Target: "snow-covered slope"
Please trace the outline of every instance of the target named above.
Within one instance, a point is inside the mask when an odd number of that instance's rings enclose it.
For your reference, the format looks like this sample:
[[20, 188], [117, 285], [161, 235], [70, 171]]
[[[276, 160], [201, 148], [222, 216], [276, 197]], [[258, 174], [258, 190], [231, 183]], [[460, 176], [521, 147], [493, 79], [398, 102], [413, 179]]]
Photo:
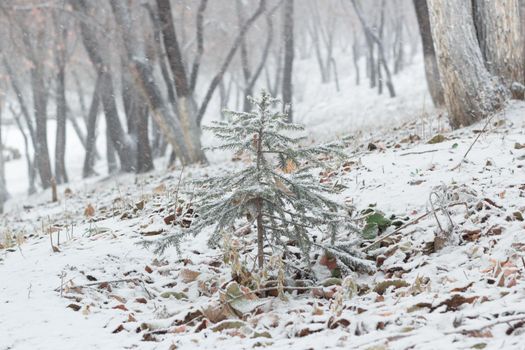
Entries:
[[[321, 287], [301, 294], [289, 294], [286, 301], [262, 295], [252, 297], [258, 308], [246, 313], [242, 322], [210, 322], [220, 320], [220, 295], [231, 279], [231, 268], [223, 262], [220, 252], [206, 247], [206, 232], [184, 243], [182, 257], [172, 249], [160, 258], [136, 244], [172, 229], [162, 221], [173, 207], [179, 173], [159, 171], [143, 176], [127, 175], [90, 184], [74, 183], [67, 194], [62, 193], [60, 203], [48, 203], [47, 193], [31, 199], [31, 207], [15, 204], [12, 211], [3, 217], [2, 242], [4, 233], [18, 235], [11, 249], [0, 249], [0, 349], [133, 349], [214, 349], [218, 348], [245, 349], [257, 347], [306, 349], [343, 348], [369, 349], [522, 348], [525, 314], [524, 269], [525, 241], [523, 216], [525, 203], [525, 104], [516, 102], [494, 118], [465, 129], [448, 133], [436, 118], [429, 125], [416, 118], [393, 131], [377, 130], [366, 136], [357, 131], [345, 167], [327, 175], [332, 182], [347, 185], [340, 198], [362, 209], [372, 204], [386, 214], [406, 218], [405, 227], [397, 231], [390, 227], [383, 235], [384, 240], [369, 250], [370, 259], [377, 259], [378, 272], [373, 275], [355, 277], [360, 293], [350, 298], [340, 286]], [[194, 178], [229, 169], [232, 163], [186, 169], [184, 178]], [[447, 245], [440, 247], [440, 228], [451, 232]], [[442, 142], [427, 144], [437, 134], [443, 135]], [[340, 120], [334, 117], [331, 128], [339, 129]], [[320, 265], [315, 268], [322, 274], [325, 267]], [[429, 204], [431, 193], [435, 214]]]

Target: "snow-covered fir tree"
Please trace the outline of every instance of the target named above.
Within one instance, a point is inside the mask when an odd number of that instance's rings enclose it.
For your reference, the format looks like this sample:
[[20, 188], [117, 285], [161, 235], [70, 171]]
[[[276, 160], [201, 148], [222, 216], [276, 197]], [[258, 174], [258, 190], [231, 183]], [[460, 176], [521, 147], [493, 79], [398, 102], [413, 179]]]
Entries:
[[359, 236], [346, 207], [329, 198], [333, 192], [333, 187], [322, 184], [314, 174], [315, 169], [326, 165], [322, 160], [333, 156], [344, 157], [342, 142], [334, 142], [317, 146], [301, 147], [306, 137], [299, 134], [304, 130], [301, 125], [288, 123], [286, 115], [275, 108], [279, 101], [263, 91], [259, 98], [251, 98], [255, 108], [253, 112], [227, 112], [228, 120], [218, 121], [205, 128], [223, 142], [212, 150], [230, 150], [248, 159], [248, 163], [243, 169], [195, 182], [195, 199], [196, 216], [190, 228], [183, 232], [170, 235], [158, 243], [158, 252], [171, 245], [178, 245], [185, 233], [198, 233], [211, 226], [215, 228], [209, 242], [213, 247], [219, 244], [225, 230], [243, 232], [255, 230], [257, 245], [257, 261], [260, 269], [265, 265], [265, 246], [284, 254], [288, 260], [294, 258], [289, 250], [292, 245], [303, 251], [301, 255], [308, 263], [312, 247], [324, 250], [337, 257], [342, 269], [371, 271], [371, 266], [354, 248], [356, 241], [345, 240], [342, 244], [338, 244], [338, 233], [342, 232], [359, 240]]

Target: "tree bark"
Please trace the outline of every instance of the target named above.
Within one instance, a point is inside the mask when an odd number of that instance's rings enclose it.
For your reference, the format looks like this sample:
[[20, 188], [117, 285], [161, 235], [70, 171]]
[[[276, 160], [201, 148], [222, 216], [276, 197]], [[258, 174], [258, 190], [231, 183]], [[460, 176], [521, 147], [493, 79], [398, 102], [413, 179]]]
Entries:
[[34, 166], [34, 162], [31, 158], [29, 147], [29, 141], [19, 116], [12, 108], [11, 113], [23, 138], [24, 142], [24, 147], [25, 153], [28, 172], [28, 194], [31, 195], [36, 192], [35, 180], [36, 176], [36, 171]]
[[476, 36], [472, 13], [472, 4], [468, 1], [452, 1], [428, 0], [429, 15], [436, 53], [440, 77], [444, 90], [445, 102], [449, 115], [450, 124], [454, 129], [472, 124], [488, 116], [502, 107], [505, 97], [505, 90], [491, 75], [485, 67], [481, 51]]
[[[480, 47], [485, 61], [485, 65], [491, 74], [503, 78], [506, 87], [510, 88], [514, 82], [523, 83], [525, 75], [524, 63], [525, 59], [524, 53], [525, 39], [522, 35], [521, 27], [520, 8], [520, 0], [479, 0], [471, 2], [473, 3], [474, 22]], [[523, 96], [513, 96], [515, 97], [523, 98]]]
[[[112, 79], [110, 66], [100, 46], [98, 39], [90, 25], [84, 21], [79, 21], [82, 39], [84, 46], [100, 80], [100, 96], [106, 120], [106, 127], [111, 130], [106, 134], [109, 136], [114, 148], [118, 154], [122, 170], [128, 172], [132, 171], [133, 157], [131, 148], [121, 124], [115, 99], [115, 92]], [[85, 0], [69, 0], [75, 10], [85, 15], [89, 16], [92, 9], [93, 3]]]
[[[200, 144], [200, 131], [195, 132], [196, 123], [191, 123], [190, 118], [186, 118], [188, 110], [187, 106], [188, 102], [185, 97], [190, 92], [183, 65], [182, 70], [184, 77], [178, 76], [180, 67], [171, 67], [175, 80], [176, 91], [179, 97], [177, 104], [179, 111], [179, 119], [172, 117], [155, 81], [151, 67], [144, 58], [145, 54], [141, 51], [141, 47], [132, 31], [132, 26], [128, 8], [124, 2], [117, 0], [111, 0], [111, 6], [115, 18], [121, 29], [122, 37], [128, 58], [133, 67], [133, 72], [144, 96], [147, 100], [152, 110], [156, 122], [179, 157], [183, 164], [200, 162], [204, 160], [204, 153]], [[166, 42], [166, 30], [175, 36], [173, 21], [171, 24], [172, 32], [166, 26], [165, 20], [167, 15], [164, 10], [170, 11], [168, 15], [171, 19], [171, 7], [168, 0], [167, 9], [159, 6], [159, 17], [163, 26], [162, 30], [169, 63], [175, 54], [178, 58], [181, 52], [172, 46], [179, 47], [174, 36], [174, 46]], [[179, 93], [181, 88], [185, 95]]]
[[[396, 95], [391, 76], [390, 70], [386, 61], [386, 59], [383, 44], [380, 38], [375, 34], [367, 23], [362, 13], [360, 8], [356, 2], [356, 0], [351, 0], [351, 2], [357, 15], [360, 22], [365, 33], [365, 37], [367, 38], [367, 43], [373, 47], [374, 41], [377, 45], [378, 49], [378, 59], [382, 66], [385, 72], [386, 76], [386, 84], [389, 91], [390, 97], [395, 97]], [[374, 62], [371, 62], [372, 68]]]
[[67, 113], [66, 96], [66, 50], [67, 32], [66, 25], [60, 21], [59, 16], [54, 16], [56, 29], [55, 36], [55, 62], [57, 69], [56, 94], [56, 106], [57, 110], [56, 121], [55, 166], [55, 176], [56, 184], [60, 184], [68, 182], [68, 177], [65, 164], [66, 140], [66, 117]]
[[294, 50], [294, 0], [285, 0], [283, 15], [283, 29], [284, 51], [284, 57], [283, 80], [282, 84], [283, 106], [287, 112], [288, 121], [293, 122], [293, 111], [292, 107], [293, 99], [293, 72]]
[[97, 174], [94, 170], [94, 165], [96, 150], [96, 132], [97, 118], [99, 113], [100, 103], [100, 97], [99, 95], [102, 82], [99, 75], [97, 79], [95, 86], [91, 103], [88, 114], [87, 132], [86, 141], [86, 151], [83, 168], [83, 178], [91, 177]]
[[430, 24], [427, 0], [413, 0], [414, 5], [420, 32], [423, 50], [425, 69], [427, 85], [433, 102], [436, 107], [443, 107], [445, 104], [444, 91], [440, 79], [438, 66]]
[[117, 172], [118, 170], [118, 165], [117, 160], [115, 154], [115, 149], [114, 144], [111, 139], [111, 133], [110, 128], [106, 126], [106, 155], [108, 170], [108, 174], [113, 174]]
[[2, 130], [2, 122], [3, 106], [4, 102], [0, 100], [0, 214], [4, 214], [4, 204], [8, 197], [9, 196], [7, 191], [5, 175], [5, 168], [3, 147]]
[[199, 108], [197, 116], [197, 125], [200, 126], [208, 105], [215, 90], [218, 86], [230, 64], [244, 37], [250, 28], [259, 17], [263, 14], [266, 9], [266, 0], [260, 0], [257, 9], [239, 29], [239, 31], [219, 70], [212, 80], [207, 90], [204, 98]]
[[40, 63], [32, 62], [36, 65], [31, 70], [31, 84], [33, 95], [33, 106], [35, 114], [36, 124], [36, 135], [37, 147], [35, 151], [35, 156], [40, 177], [42, 187], [47, 190], [51, 185], [52, 173], [48, 147], [47, 134], [47, 109], [48, 95], [44, 80], [44, 69], [41, 61]]
[[142, 173], [150, 171], [154, 169], [152, 153], [150, 145], [149, 136], [149, 111], [148, 107], [144, 102], [137, 107], [137, 172]]
[[[267, 60], [273, 40], [273, 19], [272, 21], [273, 12], [267, 12], [266, 16], [267, 28], [266, 38], [260, 61], [253, 72], [252, 72], [248, 58], [248, 51], [245, 38], [241, 39], [240, 49], [242, 69], [244, 78], [244, 88], [243, 111], [246, 112], [250, 112], [252, 107], [251, 101], [249, 101], [249, 97], [253, 95], [253, 89], [262, 72]], [[242, 26], [244, 22], [244, 14], [242, 10], [242, 4], [240, 0], [237, 0], [236, 4], [239, 26]], [[221, 79], [221, 83], [219, 85], [219, 90], [224, 88], [224, 79]], [[221, 93], [221, 104], [222, 102], [222, 91]]]

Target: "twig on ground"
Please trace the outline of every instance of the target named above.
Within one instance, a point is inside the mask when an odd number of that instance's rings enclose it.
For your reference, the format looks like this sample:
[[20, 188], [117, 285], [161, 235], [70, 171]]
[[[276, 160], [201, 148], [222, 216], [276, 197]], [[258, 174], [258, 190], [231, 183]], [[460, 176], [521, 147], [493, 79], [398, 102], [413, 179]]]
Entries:
[[472, 332], [478, 332], [483, 330], [497, 325], [500, 324], [519, 321], [524, 321], [525, 319], [525, 315], [521, 314], [523, 315], [517, 316], [511, 316], [494, 321], [483, 326], [479, 328], [463, 329], [446, 332], [444, 334], [448, 335], [453, 334], [462, 334]]
[[[362, 248], [361, 249], [362, 252], [365, 252], [378, 243], [382, 242], [382, 241], [391, 236], [398, 233], [402, 230], [409, 226], [416, 224], [421, 220], [434, 212], [433, 209], [432, 211], [428, 211], [415, 219], [401, 226], [392, 232], [383, 236], [382, 236], [367, 246]], [[449, 205], [444, 208], [438, 208], [436, 211], [449, 208], [460, 205], [464, 205], [466, 206], [466, 202], [460, 202], [458, 203], [453, 203]], [[468, 210], [468, 205], [467, 208]]]
[[[115, 280], [99, 281], [89, 283], [80, 285], [75, 285], [72, 287], [77, 288], [83, 288], [106, 283], [108, 284], [117, 283], [127, 282], [138, 281], [142, 281], [142, 277], [133, 277], [131, 278], [119, 279]], [[62, 285], [58, 287], [54, 291], [59, 292], [64, 286], [64, 284], [60, 284]]]
[[439, 151], [438, 149], [432, 149], [434, 150], [419, 151], [409, 152], [401, 154], [400, 155], [400, 156], [415, 155], [423, 154], [427, 153], [431, 153]]
[[480, 132], [478, 134], [467, 150], [458, 164], [450, 170], [455, 170], [459, 168], [461, 168], [460, 167], [468, 155], [473, 147], [480, 137], [486, 130], [486, 129], [496, 114], [494, 114], [488, 118], [484, 126]]

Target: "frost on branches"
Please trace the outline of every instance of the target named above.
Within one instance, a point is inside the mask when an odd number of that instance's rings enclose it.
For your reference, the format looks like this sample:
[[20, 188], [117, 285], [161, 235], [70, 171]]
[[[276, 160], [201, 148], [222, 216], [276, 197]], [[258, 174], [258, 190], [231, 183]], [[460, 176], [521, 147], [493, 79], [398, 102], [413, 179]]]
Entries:
[[345, 272], [349, 270], [370, 272], [373, 268], [354, 247], [360, 240], [359, 232], [352, 223], [348, 208], [329, 198], [333, 193], [333, 188], [323, 184], [313, 175], [315, 169], [324, 166], [327, 158], [344, 157], [342, 142], [337, 142], [309, 147], [300, 147], [305, 140], [305, 136], [296, 136], [305, 129], [300, 125], [288, 123], [287, 116], [274, 108], [279, 102], [264, 91], [260, 97], [252, 100], [256, 110], [250, 113], [238, 112], [227, 112], [228, 120], [216, 122], [206, 128], [223, 142], [214, 150], [230, 150], [248, 159], [248, 164], [241, 170], [195, 182], [195, 200], [196, 215], [191, 227], [184, 231], [165, 238], [158, 246], [160, 251], [171, 245], [177, 245], [184, 234], [191, 233], [196, 234], [209, 227], [214, 227], [209, 242], [211, 246], [219, 245], [224, 233], [244, 233], [256, 231], [257, 260], [260, 270], [264, 266], [265, 256], [279, 254], [288, 265], [309, 267], [312, 248], [323, 250], [338, 259], [340, 268]]

